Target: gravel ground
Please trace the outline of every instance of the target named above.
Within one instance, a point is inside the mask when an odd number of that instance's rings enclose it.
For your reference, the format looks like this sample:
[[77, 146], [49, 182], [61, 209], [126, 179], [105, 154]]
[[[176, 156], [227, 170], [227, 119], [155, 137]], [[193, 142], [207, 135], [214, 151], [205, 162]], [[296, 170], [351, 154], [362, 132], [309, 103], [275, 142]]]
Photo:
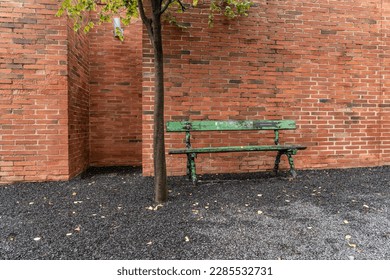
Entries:
[[183, 177], [169, 177], [170, 195], [169, 202], [162, 206], [153, 204], [153, 179], [142, 177], [140, 169], [128, 168], [96, 168], [68, 182], [26, 183], [0, 186], [0, 259], [390, 259], [390, 165], [385, 167], [335, 170], [300, 171], [297, 179], [291, 181], [285, 173], [273, 178], [269, 173], [210, 175], [203, 176], [198, 186], [194, 187]]

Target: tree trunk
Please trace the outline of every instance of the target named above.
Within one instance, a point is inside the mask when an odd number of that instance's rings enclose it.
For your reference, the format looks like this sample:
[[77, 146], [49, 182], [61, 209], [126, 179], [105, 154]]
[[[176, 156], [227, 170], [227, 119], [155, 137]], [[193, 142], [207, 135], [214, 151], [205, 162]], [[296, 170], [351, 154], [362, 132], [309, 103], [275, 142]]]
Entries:
[[164, 129], [164, 83], [163, 60], [162, 33], [161, 35], [161, 20], [160, 15], [155, 14], [152, 22], [153, 28], [153, 35], [152, 42], [154, 49], [155, 86], [154, 118], [153, 152], [154, 164], [155, 199], [158, 203], [167, 201], [167, 181], [165, 152]]

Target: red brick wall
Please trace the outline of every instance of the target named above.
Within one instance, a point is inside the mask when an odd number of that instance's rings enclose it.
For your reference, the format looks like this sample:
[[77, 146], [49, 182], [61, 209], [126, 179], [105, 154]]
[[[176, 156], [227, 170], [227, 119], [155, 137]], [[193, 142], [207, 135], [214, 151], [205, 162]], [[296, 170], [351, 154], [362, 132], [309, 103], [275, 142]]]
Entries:
[[85, 170], [89, 165], [89, 43], [88, 36], [82, 31], [75, 33], [69, 20], [68, 31], [68, 90], [68, 108], [69, 119], [68, 123], [69, 145], [69, 175], [73, 176], [78, 174]]
[[111, 23], [104, 24], [92, 30], [89, 35], [90, 43], [90, 89], [91, 93], [90, 100], [90, 165], [95, 166], [128, 165], [141, 165], [142, 157], [141, 151], [142, 139], [141, 105], [142, 99], [142, 63], [141, 22], [134, 21], [130, 26], [124, 27], [125, 41], [121, 42], [113, 36], [113, 27]]
[[0, 182], [67, 179], [69, 174], [67, 133], [68, 129], [67, 108], [68, 99], [67, 94], [67, 40], [66, 19], [54, 17], [58, 4], [51, 0], [26, 0], [24, 1], [0, 1], [0, 138]]
[[[213, 28], [207, 26], [207, 9], [190, 9], [178, 19], [189, 26], [183, 30], [170, 26], [165, 26], [164, 31], [165, 46], [166, 120], [205, 119], [294, 119], [299, 127], [296, 132], [284, 132], [281, 136], [282, 142], [307, 145], [308, 149], [296, 156], [296, 167], [301, 168], [338, 168], [389, 164], [389, 100], [388, 95], [389, 61], [389, 5], [388, 1], [358, 1], [354, 0], [338, 1], [269, 1], [257, 0], [248, 18], [232, 21], [217, 17]], [[268, 169], [273, 165], [274, 153], [227, 154], [199, 155], [197, 162], [199, 173], [216, 172], [243, 172]], [[145, 175], [152, 175], [152, 151], [153, 71], [150, 47], [144, 35], [143, 124], [143, 171]], [[217, 133], [194, 133], [193, 146], [232, 145], [263, 143], [272, 143], [272, 135]], [[183, 156], [167, 156], [169, 174], [184, 174], [186, 164]], [[168, 134], [166, 141], [166, 148], [184, 147], [184, 135]]]
[[[358, 1], [274, 1], [256, 0], [249, 17], [230, 22], [220, 17], [216, 17], [214, 29], [207, 26], [207, 7], [190, 9], [178, 18], [189, 27], [183, 30], [166, 25], [164, 29], [166, 72], [166, 120], [203, 119], [295, 119], [298, 125], [298, 131], [281, 133], [282, 142], [305, 144], [309, 148], [296, 156], [297, 168], [336, 168], [390, 164], [389, 38], [390, 4], [388, 0]], [[0, 182], [52, 180], [67, 179], [85, 169], [89, 165], [140, 165], [142, 160], [144, 175], [152, 175], [152, 136], [153, 82], [152, 51], [144, 34], [142, 55], [140, 22], [125, 28], [126, 41], [122, 43], [112, 36], [112, 25], [108, 24], [95, 28], [88, 36], [72, 33], [65, 18], [54, 18], [58, 3], [49, 0], [0, 1]], [[198, 172], [243, 172], [268, 169], [272, 167], [275, 153], [241, 153], [243, 154], [200, 155], [197, 162]], [[194, 134], [193, 146], [256, 144], [261, 143], [272, 143], [272, 135], [216, 133]], [[167, 156], [169, 175], [184, 174], [185, 160], [179, 156]], [[168, 134], [166, 148], [184, 147], [184, 135]]]
[[381, 68], [382, 76], [382, 86], [381, 90], [382, 92], [380, 108], [380, 112], [381, 138], [381, 160], [382, 164], [390, 164], [390, 35], [390, 1], [386, 0], [382, 4], [382, 8], [381, 37], [382, 42], [381, 47], [381, 52], [380, 57], [382, 60]]
[[91, 161], [91, 165], [141, 165], [141, 97], [142, 75], [141, 34], [140, 23], [135, 22], [132, 26], [125, 29], [126, 40], [123, 44], [112, 36], [112, 24], [107, 24], [95, 29], [87, 36], [82, 32], [74, 33], [71, 22], [64, 18], [53, 17], [59, 6], [51, 0], [32, 0], [28, 1], [1, 1], [0, 6], [0, 30], [1, 34], [0, 49], [0, 108], [1, 112], [0, 127], [0, 182], [54, 180], [67, 179], [85, 170]]

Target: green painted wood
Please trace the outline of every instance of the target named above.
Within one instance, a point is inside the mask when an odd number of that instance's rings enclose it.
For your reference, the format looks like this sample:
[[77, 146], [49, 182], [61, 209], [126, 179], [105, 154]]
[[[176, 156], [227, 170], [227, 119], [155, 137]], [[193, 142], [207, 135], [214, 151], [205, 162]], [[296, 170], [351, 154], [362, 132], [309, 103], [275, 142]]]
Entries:
[[216, 147], [195, 148], [185, 149], [173, 149], [169, 150], [169, 154], [189, 154], [196, 153], [194, 154], [201, 153], [214, 153], [235, 152], [239, 152], [262, 151], [289, 151], [289, 150], [293, 151], [306, 149], [306, 147], [302, 146], [290, 145], [292, 146], [286, 145], [276, 145], [274, 146], [238, 146]]
[[275, 145], [279, 145], [279, 130], [274, 130], [275, 136], [275, 140], [274, 141]]
[[185, 121], [177, 122], [173, 121], [167, 122], [167, 132], [175, 132], [198, 131], [216, 131], [239, 130], [291, 130], [296, 129], [296, 125], [295, 121], [291, 120], [246, 120], [240, 121], [236, 120], [220, 121], [212, 121], [209, 120], [205, 121]]
[[195, 153], [191, 153], [190, 156], [190, 161], [191, 177], [192, 181], [194, 185], [196, 184], [197, 180], [196, 172], [196, 168], [195, 161], [196, 155]]

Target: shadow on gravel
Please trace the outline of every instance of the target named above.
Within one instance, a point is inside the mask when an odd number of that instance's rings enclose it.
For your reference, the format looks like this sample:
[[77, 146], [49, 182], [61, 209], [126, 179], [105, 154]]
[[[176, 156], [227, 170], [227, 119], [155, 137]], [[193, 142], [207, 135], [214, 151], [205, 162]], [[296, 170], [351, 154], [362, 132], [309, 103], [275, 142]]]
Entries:
[[201, 177], [199, 185], [194, 187], [183, 177], [169, 177], [170, 201], [162, 206], [153, 203], [153, 179], [142, 177], [140, 168], [95, 168], [68, 182], [25, 183], [15, 184], [0, 187], [0, 259], [390, 259], [390, 166], [385, 167], [339, 170], [300, 171], [297, 180], [291, 180], [284, 174], [274, 178], [268, 173], [209, 175]]

